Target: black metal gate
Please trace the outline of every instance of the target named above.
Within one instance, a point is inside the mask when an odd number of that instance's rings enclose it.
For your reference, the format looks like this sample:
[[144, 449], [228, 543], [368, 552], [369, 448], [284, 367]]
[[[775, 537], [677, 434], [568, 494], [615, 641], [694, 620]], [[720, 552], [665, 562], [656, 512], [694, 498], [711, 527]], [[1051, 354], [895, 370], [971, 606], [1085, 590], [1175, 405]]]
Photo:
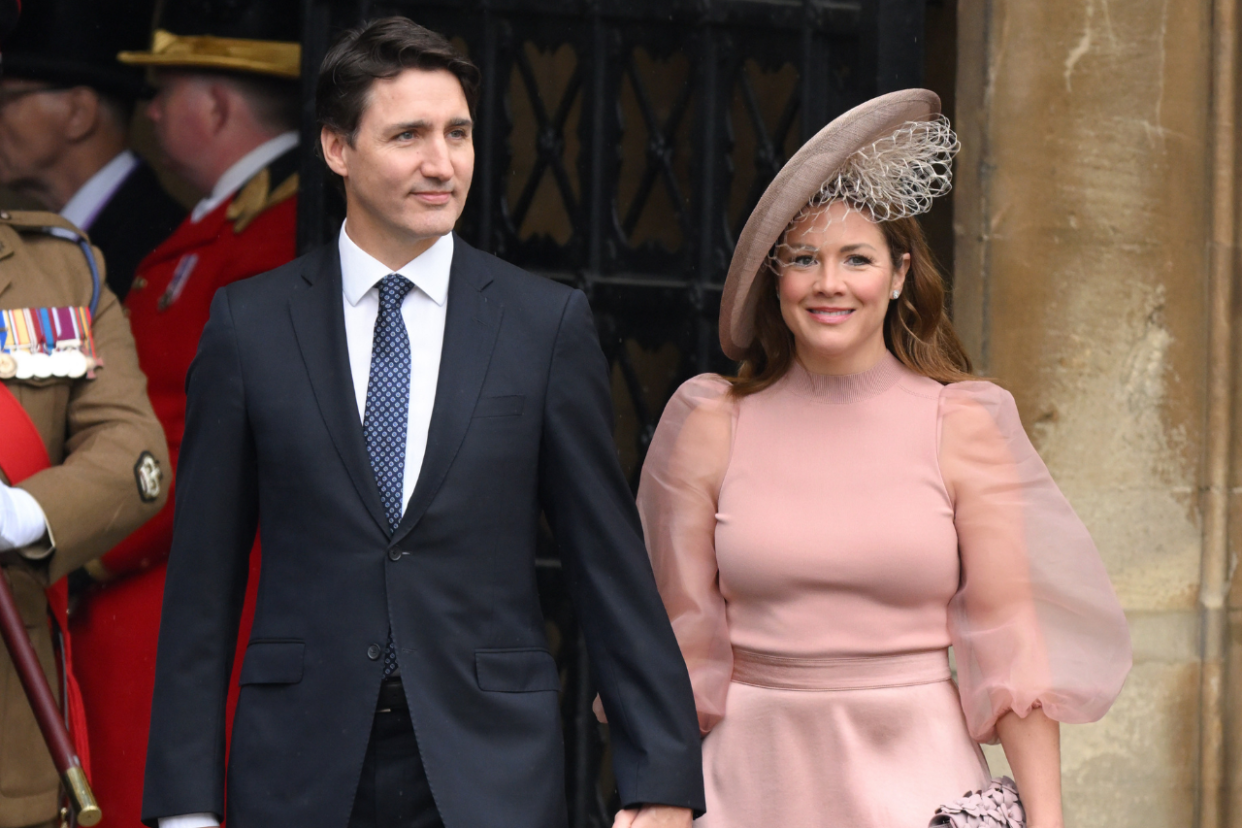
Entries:
[[[679, 382], [699, 372], [730, 369], [717, 344], [716, 325], [721, 288], [735, 239], [761, 192], [792, 152], [836, 114], [880, 92], [918, 85], [922, 77], [924, 0], [338, 0], [303, 0], [305, 101], [312, 101], [317, 68], [334, 32], [367, 19], [401, 13], [449, 36], [480, 66], [484, 78], [477, 115], [475, 184], [458, 230], [467, 241], [532, 271], [576, 285], [588, 294], [613, 375], [619, 453], [633, 483], [663, 405]], [[537, 563], [550, 639], [562, 670], [570, 823], [575, 828], [610, 825], [614, 806], [604, 731], [597, 727], [589, 707], [594, 694], [582, 644], [550, 536]], [[303, 248], [332, 237], [343, 215], [316, 155], [305, 152], [299, 208], [299, 241]], [[304, 120], [304, 146], [315, 146], [319, 134], [308, 102]]]

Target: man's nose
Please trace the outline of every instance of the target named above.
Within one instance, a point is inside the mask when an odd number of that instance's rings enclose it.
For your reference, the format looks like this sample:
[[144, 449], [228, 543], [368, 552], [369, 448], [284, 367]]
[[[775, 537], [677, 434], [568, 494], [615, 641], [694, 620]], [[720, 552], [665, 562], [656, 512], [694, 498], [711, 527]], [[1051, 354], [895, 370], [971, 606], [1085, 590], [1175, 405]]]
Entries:
[[421, 172], [425, 177], [442, 181], [452, 178], [453, 174], [453, 168], [450, 157], [447, 143], [442, 137], [431, 140], [427, 143], [421, 166]]

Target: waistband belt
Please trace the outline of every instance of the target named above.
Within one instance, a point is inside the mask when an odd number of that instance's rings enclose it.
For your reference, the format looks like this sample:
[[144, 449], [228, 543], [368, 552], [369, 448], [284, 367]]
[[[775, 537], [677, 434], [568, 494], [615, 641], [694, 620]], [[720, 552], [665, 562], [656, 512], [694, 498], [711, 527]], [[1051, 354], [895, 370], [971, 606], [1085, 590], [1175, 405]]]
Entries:
[[732, 680], [737, 682], [760, 687], [796, 690], [853, 690], [928, 684], [947, 680], [951, 677], [947, 649], [886, 656], [819, 659], [777, 656], [735, 648]]
[[404, 712], [408, 710], [408, 704], [405, 696], [402, 682], [400, 678], [389, 678], [382, 681], [377, 704], [377, 713]]

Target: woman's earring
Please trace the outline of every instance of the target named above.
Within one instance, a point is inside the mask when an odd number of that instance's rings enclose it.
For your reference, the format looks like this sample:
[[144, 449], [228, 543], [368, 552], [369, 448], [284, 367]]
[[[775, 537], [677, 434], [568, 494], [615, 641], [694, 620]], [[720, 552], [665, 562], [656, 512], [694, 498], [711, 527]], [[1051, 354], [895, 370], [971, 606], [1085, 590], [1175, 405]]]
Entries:
[[891, 295], [892, 300], [896, 300], [898, 299], [900, 295], [900, 291], [896, 290], [894, 290]]

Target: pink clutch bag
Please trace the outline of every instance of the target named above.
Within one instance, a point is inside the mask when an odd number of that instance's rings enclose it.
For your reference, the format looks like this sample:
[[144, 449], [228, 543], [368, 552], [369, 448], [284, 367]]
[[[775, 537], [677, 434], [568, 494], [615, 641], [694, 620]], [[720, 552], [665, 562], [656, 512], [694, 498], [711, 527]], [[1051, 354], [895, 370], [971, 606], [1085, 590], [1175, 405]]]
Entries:
[[1026, 823], [1024, 810], [1019, 797], [1015, 782], [1010, 777], [1001, 777], [992, 780], [989, 786], [979, 791], [969, 792], [962, 797], [939, 807], [929, 824], [930, 828], [1025, 828]]

